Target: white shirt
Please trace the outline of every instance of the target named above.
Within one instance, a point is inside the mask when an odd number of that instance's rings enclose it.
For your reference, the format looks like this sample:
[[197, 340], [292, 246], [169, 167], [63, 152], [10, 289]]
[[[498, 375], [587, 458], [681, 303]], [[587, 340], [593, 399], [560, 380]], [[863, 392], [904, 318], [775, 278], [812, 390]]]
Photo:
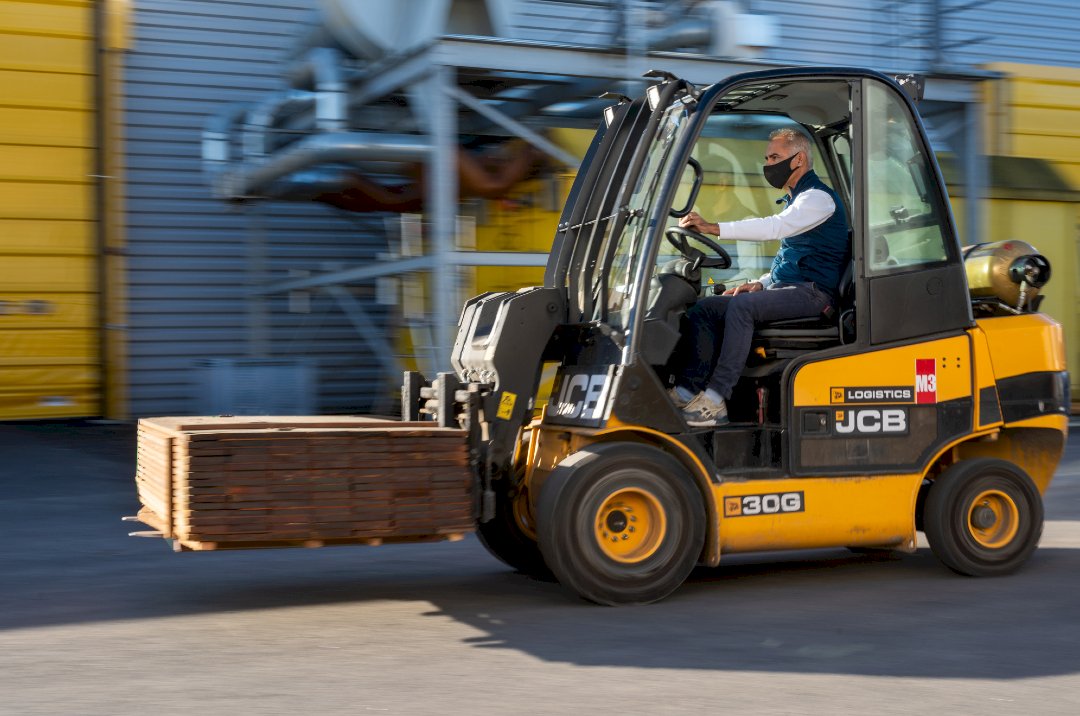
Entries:
[[[829, 194], [819, 189], [811, 188], [799, 193], [795, 198], [782, 212], [771, 216], [718, 223], [718, 238], [723, 239], [758, 241], [779, 240], [795, 236], [818, 226], [827, 220], [835, 211], [835, 203]], [[772, 284], [771, 273], [767, 273], [758, 280], [767, 288]]]
[[821, 189], [809, 188], [799, 193], [791, 203], [779, 214], [766, 217], [744, 219], [737, 221], [719, 223], [719, 239], [759, 241], [779, 240], [800, 234], [818, 226], [828, 219], [835, 211], [835, 204], [831, 196]]

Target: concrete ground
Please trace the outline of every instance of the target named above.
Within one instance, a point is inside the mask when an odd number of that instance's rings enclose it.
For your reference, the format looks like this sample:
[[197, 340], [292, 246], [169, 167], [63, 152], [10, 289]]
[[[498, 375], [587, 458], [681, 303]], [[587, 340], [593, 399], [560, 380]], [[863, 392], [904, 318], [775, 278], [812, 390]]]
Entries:
[[945, 571], [925, 548], [912, 555], [876, 558], [835, 550], [730, 558], [718, 569], [700, 570], [671, 599], [645, 608], [602, 608], [568, 599], [556, 586], [515, 574], [487, 555], [474, 538], [452, 544], [173, 554], [161, 540], [129, 538], [121, 516], [135, 513], [133, 432], [130, 426], [77, 422], [0, 425], [0, 714], [185, 714], [338, 714], [675, 713], [834, 714], [839, 713], [1080, 714], [1080, 447], [1072, 443], [1046, 499], [1048, 520], [1042, 546], [1023, 571], [1005, 579], [967, 579]]

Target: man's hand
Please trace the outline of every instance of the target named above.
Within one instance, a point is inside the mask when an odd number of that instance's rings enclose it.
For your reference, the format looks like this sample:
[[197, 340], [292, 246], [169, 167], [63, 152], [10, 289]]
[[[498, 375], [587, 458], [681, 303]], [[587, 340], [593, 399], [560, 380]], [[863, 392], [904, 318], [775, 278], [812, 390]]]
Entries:
[[695, 212], [690, 212], [679, 220], [679, 226], [683, 228], [688, 228], [699, 232], [705, 234], [719, 235], [719, 228], [718, 224], [705, 221], [700, 215]]
[[764, 289], [764, 285], [758, 281], [751, 282], [748, 282], [727, 290], [722, 295], [737, 295], [741, 293], [744, 293], [760, 291]]

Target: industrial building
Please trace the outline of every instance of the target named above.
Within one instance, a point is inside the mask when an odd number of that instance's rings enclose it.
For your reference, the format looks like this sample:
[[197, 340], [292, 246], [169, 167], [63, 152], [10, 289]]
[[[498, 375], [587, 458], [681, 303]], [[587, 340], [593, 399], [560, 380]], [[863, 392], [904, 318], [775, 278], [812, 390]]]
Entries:
[[[923, 117], [947, 172], [953, 209], [966, 242], [1019, 238], [1035, 244], [1055, 266], [1043, 309], [1065, 325], [1071, 365], [1080, 365], [1076, 240], [1080, 174], [1080, 24], [1071, 1], [858, 0], [462, 0], [0, 0], [0, 419], [217, 413], [389, 413], [402, 367], [443, 370], [461, 299], [479, 290], [536, 284], [586, 132], [598, 122], [602, 91], [634, 92], [644, 71], [663, 68], [702, 85], [748, 69], [794, 64], [856, 65], [926, 77]], [[499, 158], [498, 147], [532, 148], [540, 157], [527, 176], [496, 198], [461, 191], [461, 149]], [[420, 209], [350, 212], [310, 199], [339, 185], [349, 163], [383, 186], [415, 185]]]

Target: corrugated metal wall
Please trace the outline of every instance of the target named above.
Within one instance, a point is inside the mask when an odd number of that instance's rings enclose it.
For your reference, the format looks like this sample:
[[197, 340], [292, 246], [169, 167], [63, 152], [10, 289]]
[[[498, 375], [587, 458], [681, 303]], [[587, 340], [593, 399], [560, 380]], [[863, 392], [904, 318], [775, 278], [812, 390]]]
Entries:
[[[1075, 0], [995, 0], [976, 4], [965, 0], [743, 0], [738, 4], [744, 12], [774, 16], [779, 26], [780, 46], [765, 50], [763, 59], [803, 64], [854, 65], [890, 70], [925, 69], [936, 55], [931, 41], [935, 18], [939, 16], [942, 58], [946, 63], [970, 67], [989, 62], [1020, 62], [1072, 66], [1080, 65], [1080, 17]], [[624, 0], [519, 0], [512, 21], [518, 37], [585, 45], [606, 45], [619, 15], [624, 13]]]
[[[125, 112], [128, 238], [130, 411], [133, 416], [191, 413], [196, 390], [194, 365], [198, 358], [264, 356], [311, 359], [318, 365], [318, 411], [331, 413], [371, 411], [373, 395], [388, 395], [367, 345], [327, 294], [312, 293], [308, 312], [290, 314], [286, 296], [272, 297], [262, 311], [247, 299], [251, 283], [287, 279], [293, 270], [320, 271], [332, 264], [356, 265], [370, 260], [386, 246], [380, 217], [344, 216], [328, 207], [307, 203], [275, 203], [231, 207], [211, 197], [201, 167], [199, 136], [208, 116], [232, 103], [249, 103], [281, 87], [282, 59], [312, 18], [313, 2], [301, 0], [220, 1], [216, 0], [139, 0], [135, 5], [132, 52], [127, 57]], [[359, 287], [358, 294], [381, 325], [386, 315], [366, 298], [374, 290]], [[268, 316], [266, 332], [260, 341], [258, 315]], [[265, 275], [251, 274], [262, 263]]]
[[973, 4], [968, 0], [920, 0], [901, 2], [882, 0], [754, 0], [746, 5], [752, 12], [773, 15], [779, 18], [783, 47], [769, 49], [766, 58], [801, 63], [850, 64], [897, 70], [926, 68], [937, 54], [931, 42], [936, 18], [940, 42], [940, 57], [945, 64], [970, 67], [997, 61], [1080, 66], [1080, 46], [1074, 41], [1080, 31], [1080, 18], [1075, 0], [997, 0]]
[[517, 0], [514, 6], [515, 11], [510, 18], [513, 36], [524, 39], [589, 46], [610, 46], [617, 22], [617, 13], [621, 13], [622, 0]]
[[0, 419], [86, 416], [99, 414], [100, 387], [94, 192], [94, 127], [92, 3], [88, 0], [12, 2], [0, 1], [0, 164]]

